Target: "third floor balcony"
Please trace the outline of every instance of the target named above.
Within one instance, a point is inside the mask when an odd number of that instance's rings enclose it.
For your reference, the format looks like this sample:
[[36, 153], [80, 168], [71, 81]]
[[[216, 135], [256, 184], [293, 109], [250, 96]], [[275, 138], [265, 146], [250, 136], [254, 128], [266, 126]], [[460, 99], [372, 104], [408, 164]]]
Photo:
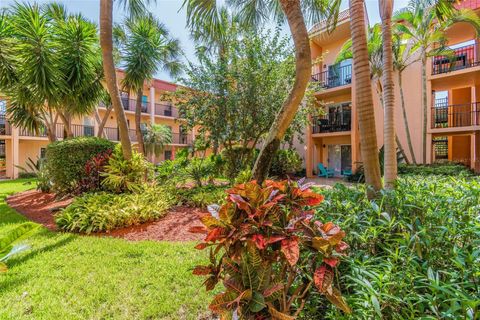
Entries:
[[478, 44], [476, 41], [472, 43], [451, 49], [451, 53], [447, 55], [435, 56], [432, 59], [432, 75], [441, 74], [463, 69], [474, 67], [480, 65], [480, 61], [478, 53]]
[[435, 106], [431, 109], [431, 129], [448, 128], [456, 128], [480, 125], [480, 103], [478, 102], [463, 104], [448, 105], [441, 100], [436, 102]]
[[312, 75], [312, 82], [318, 82], [322, 88], [327, 89], [343, 86], [351, 84], [352, 78], [352, 67], [351, 63], [343, 65], [337, 64], [328, 66], [327, 70], [322, 72], [316, 73]]
[[[154, 115], [160, 116], [167, 117], [179, 118], [180, 117], [178, 108], [175, 107], [168, 103], [154, 103]], [[135, 112], [136, 108], [136, 99], [132, 99], [123, 97], [121, 99], [124, 110], [128, 111]], [[151, 105], [150, 101], [142, 101], [141, 108], [141, 112], [145, 114], [150, 114], [151, 110]], [[100, 103], [100, 107], [105, 108], [105, 105], [102, 103]]]

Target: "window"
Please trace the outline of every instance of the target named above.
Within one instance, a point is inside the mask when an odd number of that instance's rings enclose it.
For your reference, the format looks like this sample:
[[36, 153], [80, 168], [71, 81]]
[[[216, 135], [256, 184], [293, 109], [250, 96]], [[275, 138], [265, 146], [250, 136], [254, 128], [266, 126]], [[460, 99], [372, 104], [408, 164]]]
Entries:
[[442, 161], [448, 160], [448, 137], [437, 137], [432, 140], [434, 146], [435, 158], [436, 161]]
[[146, 113], [148, 109], [148, 97], [145, 95], [143, 95], [142, 98], [142, 112]]
[[172, 160], [172, 151], [170, 150], [165, 150], [164, 153], [164, 160]]
[[46, 157], [46, 148], [40, 148], [40, 158], [43, 159]]
[[6, 100], [1, 100], [0, 98], [0, 115], [5, 115], [6, 113], [6, 109], [7, 105]]

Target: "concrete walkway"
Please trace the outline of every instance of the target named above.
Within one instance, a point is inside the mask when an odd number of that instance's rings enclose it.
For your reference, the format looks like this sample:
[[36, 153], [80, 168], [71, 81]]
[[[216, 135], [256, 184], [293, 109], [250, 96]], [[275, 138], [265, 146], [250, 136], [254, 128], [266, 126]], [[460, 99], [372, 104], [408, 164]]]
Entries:
[[345, 185], [347, 186], [351, 186], [355, 184], [353, 183], [344, 181], [342, 178], [321, 178], [318, 177], [314, 178], [307, 178], [306, 181], [315, 183], [315, 187], [316, 186], [324, 188], [332, 188], [336, 183], [340, 183]]

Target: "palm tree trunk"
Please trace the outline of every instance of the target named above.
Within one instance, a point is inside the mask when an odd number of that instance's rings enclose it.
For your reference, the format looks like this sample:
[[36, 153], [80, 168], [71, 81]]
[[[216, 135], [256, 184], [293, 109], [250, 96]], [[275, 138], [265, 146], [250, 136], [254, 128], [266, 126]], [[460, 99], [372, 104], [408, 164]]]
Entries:
[[406, 135], [409, 151], [411, 155], [413, 164], [415, 165], [417, 164], [415, 155], [411, 138], [408, 119], [406, 110], [402, 80], [402, 73], [400, 70], [398, 73], [398, 79], [400, 94], [401, 104]]
[[253, 176], [259, 184], [264, 181], [270, 168], [272, 160], [286, 131], [293, 120], [305, 93], [311, 74], [311, 56], [309, 38], [299, 0], [280, 0], [281, 7], [288, 21], [295, 47], [296, 69], [295, 82], [286, 100], [283, 104], [273, 123], [255, 164], [253, 171]]
[[426, 54], [424, 53], [423, 52], [421, 61], [422, 67], [421, 66], [422, 78], [422, 99], [423, 119], [423, 123], [422, 142], [423, 160], [423, 164], [426, 164], [427, 160], [426, 162], [427, 156], [426, 158], [427, 145], [426, 141], [427, 135], [427, 88], [426, 65]]
[[131, 159], [132, 153], [131, 141], [128, 132], [128, 127], [126, 118], [121, 101], [117, 84], [114, 61], [112, 52], [113, 48], [112, 31], [112, 14], [113, 0], [100, 0], [100, 42], [102, 51], [103, 65], [106, 83], [117, 120], [121, 145], [124, 158], [128, 160]]
[[352, 42], [353, 60], [355, 80], [355, 94], [359, 125], [361, 151], [366, 183], [375, 192], [369, 192], [369, 197], [373, 197], [382, 187], [375, 125], [375, 119], [370, 74], [369, 59], [367, 47], [366, 26], [365, 21], [364, 0], [350, 0], [350, 6]]
[[136, 135], [137, 136], [138, 150], [139, 153], [144, 154], [144, 146], [143, 135], [141, 129], [141, 117], [142, 99], [143, 91], [140, 87], [137, 91], [136, 107], [135, 112]]
[[397, 174], [397, 159], [396, 146], [395, 121], [394, 112], [395, 106], [394, 93], [393, 70], [393, 61], [391, 19], [393, 8], [393, 0], [381, 0], [379, 3], [382, 20], [383, 60], [383, 85], [384, 107], [384, 147], [385, 155], [384, 162], [384, 173], [385, 189], [394, 189]]
[[98, 128], [97, 137], [103, 137], [104, 135], [104, 128], [108, 119], [109, 116], [112, 110], [112, 107], [108, 107], [106, 110], [104, 117], [101, 120], [99, 114], [98, 109], [95, 110], [95, 116], [96, 120], [99, 125]]
[[70, 121], [66, 115], [61, 112], [58, 112], [59, 116], [61, 119], [64, 125], [65, 138], [72, 138], [73, 136], [72, 130], [71, 129], [71, 125]]

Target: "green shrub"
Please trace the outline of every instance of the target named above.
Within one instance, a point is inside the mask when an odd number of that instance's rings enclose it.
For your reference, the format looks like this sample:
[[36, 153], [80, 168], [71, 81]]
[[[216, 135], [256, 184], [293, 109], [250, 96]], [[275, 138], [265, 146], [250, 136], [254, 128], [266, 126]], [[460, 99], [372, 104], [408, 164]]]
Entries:
[[167, 192], [163, 189], [152, 187], [142, 186], [138, 193], [120, 194], [113, 194], [104, 192], [94, 193], [88, 193], [76, 198], [70, 205], [55, 216], [55, 220], [58, 227], [63, 230], [68, 231], [86, 233], [105, 231], [109, 231], [118, 228], [144, 223], [158, 219], [165, 215], [167, 211], [173, 204], [175, 199]]
[[103, 178], [101, 185], [107, 190], [118, 193], [127, 192], [132, 192], [140, 190], [144, 182], [152, 178], [153, 167], [143, 156], [143, 155], [135, 151], [132, 152], [132, 158], [129, 160], [124, 159], [120, 144], [117, 145], [112, 155], [109, 159], [108, 164], [104, 166], [104, 172], [100, 174]]
[[99, 153], [114, 149], [114, 143], [105, 139], [93, 137], [77, 137], [79, 138], [67, 139], [60, 141], [54, 142], [48, 145], [46, 151], [46, 167], [51, 179], [53, 191], [57, 193], [68, 193], [73, 191], [76, 187], [79, 180], [83, 175], [86, 162]]
[[431, 175], [427, 177], [417, 176], [400, 177], [395, 191], [384, 191], [379, 199], [371, 201], [366, 198], [364, 185], [359, 185], [352, 188], [337, 184], [332, 190], [320, 190], [326, 197], [317, 213], [318, 217], [336, 222], [347, 234], [346, 241], [351, 246], [347, 261], [340, 266], [341, 275], [340, 285], [353, 312], [351, 318], [345, 316], [332, 308], [327, 310], [319, 306], [321, 301], [314, 296], [307, 303], [304, 319], [475, 319], [479, 316], [480, 235], [479, 213], [480, 209], [480, 178], [468, 179]]
[[241, 171], [248, 167], [253, 167], [254, 162], [258, 154], [258, 150], [252, 150], [248, 148], [244, 148], [240, 146], [235, 146], [230, 149], [223, 149], [221, 153], [222, 158], [224, 163], [223, 167], [224, 169], [224, 176], [232, 181], [236, 178], [240, 171]]
[[223, 204], [225, 200], [226, 196], [225, 190], [228, 187], [224, 186], [206, 185], [206, 186], [190, 188], [173, 188], [176, 189], [171, 192], [175, 194], [177, 198], [177, 203], [201, 208], [205, 208], [212, 204]]
[[247, 168], [239, 172], [239, 173], [235, 179], [234, 184], [240, 184], [245, 183], [252, 180], [252, 169], [247, 167]]
[[453, 163], [438, 163], [440, 164], [422, 165], [414, 165], [400, 164], [398, 167], [398, 173], [406, 175], [406, 174], [415, 175], [433, 175], [456, 176], [465, 176], [465, 177], [473, 175], [472, 171], [467, 167], [465, 165]]
[[294, 149], [288, 149], [286, 150], [282, 149], [278, 149], [272, 161], [271, 167], [269, 172], [269, 176], [284, 177], [288, 175], [294, 174], [301, 170], [302, 166], [302, 159], [298, 152]]

